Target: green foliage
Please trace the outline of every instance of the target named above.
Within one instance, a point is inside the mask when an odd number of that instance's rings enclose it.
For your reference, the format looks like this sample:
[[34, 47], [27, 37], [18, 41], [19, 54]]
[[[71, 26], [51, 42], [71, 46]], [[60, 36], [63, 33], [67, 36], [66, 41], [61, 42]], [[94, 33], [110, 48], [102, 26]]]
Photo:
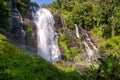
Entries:
[[49, 5], [47, 6], [56, 12], [57, 11], [59, 12], [64, 22], [64, 27], [66, 27], [70, 29], [72, 29], [75, 27], [72, 25], [77, 24], [88, 30], [95, 29], [102, 29], [98, 31], [100, 32], [96, 34], [99, 36], [102, 32], [102, 34], [101, 38], [102, 37], [106, 39], [117, 36], [120, 34], [120, 14], [119, 16], [120, 12], [120, 1], [118, 0], [90, 0], [92, 1], [88, 0], [58, 0]]
[[26, 26], [25, 30], [26, 34], [26, 38], [27, 40], [26, 44], [30, 46], [35, 46], [35, 45], [31, 39], [32, 31], [32, 27], [28, 26]]
[[30, 2], [30, 6], [34, 6], [39, 8], [39, 5], [35, 2]]
[[96, 27], [94, 27], [91, 31], [93, 32], [95, 36], [100, 36], [101, 38], [103, 34], [101, 29]]
[[19, 10], [22, 16], [24, 17], [28, 16], [26, 15], [28, 11], [30, 6], [40, 7], [38, 6], [39, 5], [33, 2], [30, 1], [32, 0], [12, 0], [12, 2], [15, 6], [16, 4], [16, 6]]
[[73, 57], [71, 51], [67, 48], [65, 51], [65, 55], [64, 55], [67, 60], [72, 60]]
[[32, 28], [29, 26], [27, 26], [25, 30], [26, 34], [29, 35], [32, 33]]
[[93, 16], [93, 22], [94, 20], [93, 24], [94, 22], [94, 26], [100, 27], [100, 24], [103, 18], [101, 17], [103, 17], [102, 12], [103, 11], [101, 7], [99, 6], [101, 5], [95, 5], [93, 4], [92, 6], [93, 10], [92, 8], [93, 14], [92, 12]]
[[120, 58], [120, 36], [119, 36], [117, 37], [116, 37], [109, 39], [101, 44], [99, 48], [99, 50], [103, 53], [110, 55], [110, 54], [114, 56], [116, 56]]
[[20, 7], [19, 10], [22, 16], [25, 17], [27, 13], [27, 9], [23, 7]]
[[1, 34], [0, 35], [0, 41], [8, 41], [6, 37]]
[[[68, 44], [67, 46], [68, 42], [67, 35], [65, 34], [61, 34], [59, 38], [59, 41], [60, 47], [65, 51], [62, 53], [63, 55], [67, 60], [71, 60], [72, 55], [71, 54], [70, 50], [68, 48]], [[63, 54], [63, 53], [64, 53], [65, 54]]]
[[67, 36], [66, 34], [61, 34], [59, 38], [60, 43], [62, 40], [66, 45], [68, 43]]
[[[71, 76], [70, 80], [80, 80], [78, 79], [83, 80], [80, 75], [76, 74], [77, 71], [75, 69], [73, 65], [70, 66], [72, 67], [67, 68], [63, 67], [59, 67], [59, 69], [69, 74], [65, 75], [65, 76], [70, 77]], [[68, 80], [67, 77], [66, 79]], [[76, 71], [76, 72], [75, 73], [75, 71]], [[72, 72], [72, 73], [71, 74], [71, 72]]]
[[4, 0], [0, 0], [0, 28], [3, 28], [7, 30], [9, 29], [9, 25], [10, 17], [10, 9]]
[[[18, 49], [12, 45], [8, 42], [6, 42], [7, 39], [2, 35], [0, 33], [0, 80], [77, 80], [75, 79], [80, 80], [81, 78], [81, 77], [79, 73], [71, 68], [68, 70], [69, 69], [58, 69], [53, 65], [39, 57], [31, 55], [26, 54], [26, 53], [19, 49]], [[66, 71], [67, 70], [67, 73]]]
[[81, 55], [80, 58], [81, 62], [82, 61], [84, 60], [84, 56]]
[[67, 44], [68, 42], [66, 34], [61, 34], [59, 38], [59, 43], [62, 48], [66, 51], [67, 49]]
[[[68, 41], [71, 41], [71, 39], [68, 40], [68, 36], [65, 34], [61, 34], [59, 38], [59, 44], [62, 49], [63, 49], [63, 52], [62, 53], [64, 57], [68, 60], [72, 60], [74, 56], [75, 57], [79, 52], [79, 49], [76, 47], [71, 47], [71, 49], [68, 45]], [[69, 44], [70, 44], [70, 43], [69, 42]]]
[[77, 56], [78, 52], [79, 54], [79, 49], [77, 47], [74, 47], [70, 48], [70, 49], [73, 56]]
[[[75, 21], [79, 24], [86, 29], [90, 29], [88, 28], [92, 27], [92, 12], [91, 14], [92, 10], [92, 6], [90, 2], [82, 2], [84, 3], [80, 4], [80, 8], [76, 8], [78, 9], [74, 11], [78, 11], [75, 13], [79, 16], [75, 16], [77, 20]], [[77, 22], [77, 21], [78, 21], [79, 22]], [[83, 21], [84, 21], [84, 22], [83, 23]]]
[[119, 35], [120, 33], [120, 6], [118, 6], [114, 8], [114, 20], [112, 22], [113, 27], [114, 25], [115, 31], [114, 29], [115, 33], [114, 31], [115, 35]]
[[99, 67], [97, 69], [96, 67], [92, 65], [92, 66], [89, 67], [91, 68], [86, 68], [83, 74], [83, 78], [86, 80], [86, 79], [89, 80], [116, 80], [120, 79], [120, 74], [119, 76], [120, 72], [120, 65], [118, 61], [116, 61], [116, 57], [114, 57], [111, 55], [109, 55], [107, 59], [103, 60], [104, 59], [98, 59], [100, 64], [99, 63]]

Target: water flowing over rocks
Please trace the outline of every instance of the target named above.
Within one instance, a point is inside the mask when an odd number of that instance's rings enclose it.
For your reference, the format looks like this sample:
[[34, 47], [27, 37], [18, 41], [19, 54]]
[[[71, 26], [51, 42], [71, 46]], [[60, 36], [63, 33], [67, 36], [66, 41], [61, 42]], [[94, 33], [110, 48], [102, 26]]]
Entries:
[[37, 11], [36, 14], [33, 14], [38, 16], [38, 17], [37, 19], [34, 15], [33, 17], [35, 22], [37, 26], [37, 40], [38, 44], [37, 42], [38, 51], [38, 55], [51, 62], [52, 63], [61, 59], [60, 51], [58, 45], [57, 39], [58, 37], [56, 31], [55, 33], [54, 22], [55, 24], [53, 16], [49, 10], [45, 9], [41, 9]]
[[[34, 44], [38, 49], [37, 51], [35, 48], [30, 48], [32, 47], [27, 48], [26, 46], [20, 46], [20, 48], [24, 48], [23, 49], [28, 51], [29, 49], [32, 52], [36, 53], [38, 50], [38, 55], [42, 56], [44, 58], [49, 61], [53, 63], [56, 61], [60, 60], [60, 54], [63, 54], [61, 55], [65, 54], [65, 50], [59, 45], [59, 47], [58, 48], [58, 44], [57, 40], [62, 33], [63, 35], [63, 33], [67, 35], [67, 39], [68, 41], [67, 46], [69, 50], [73, 48], [75, 48], [79, 49], [78, 55], [81, 55], [73, 57], [73, 61], [77, 61], [78, 57], [79, 59], [82, 54], [83, 55], [84, 59], [86, 54], [88, 59], [89, 59], [94, 55], [94, 51], [92, 50], [96, 50], [97, 52], [97, 49], [92, 42], [92, 40], [88, 33], [85, 30], [81, 29], [81, 27], [76, 24], [74, 24], [75, 28], [73, 29], [71, 29], [64, 27], [64, 24], [62, 18], [58, 12], [55, 16], [54, 14], [55, 22], [54, 20], [51, 20], [51, 14], [48, 10], [44, 9], [38, 10], [38, 8], [31, 8], [30, 11], [28, 9], [27, 16], [23, 18], [20, 13], [18, 9], [16, 8], [12, 8], [12, 13], [11, 11], [12, 19], [12, 23], [11, 21], [13, 35], [18, 42], [22, 42], [22, 44], [25, 44], [25, 40], [23, 40], [26, 34], [24, 31], [23, 31], [26, 26], [32, 27], [32, 34], [31, 32], [29, 39], [28, 37], [28, 41], [31, 40], [32, 40]], [[57, 25], [56, 29], [52, 26], [54, 26], [54, 23], [56, 27]], [[24, 33], [22, 37], [21, 36], [21, 32]], [[57, 33], [55, 32], [56, 30], [57, 32]], [[53, 27], [49, 27], [50, 26], [51, 26]], [[60, 46], [60, 51], [59, 49]], [[53, 19], [53, 15], [52, 18]], [[44, 18], [45, 17], [47, 18]], [[90, 45], [92, 46], [89, 46]], [[61, 53], [60, 52], [61, 50]]]

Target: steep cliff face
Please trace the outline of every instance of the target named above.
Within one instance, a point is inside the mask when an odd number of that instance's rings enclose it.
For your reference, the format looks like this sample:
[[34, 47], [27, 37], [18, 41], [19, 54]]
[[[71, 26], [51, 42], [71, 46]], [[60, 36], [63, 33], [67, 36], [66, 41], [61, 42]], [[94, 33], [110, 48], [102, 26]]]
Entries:
[[25, 17], [23, 22], [25, 26], [26, 26], [32, 29], [32, 31], [29, 37], [31, 39], [35, 46], [37, 45], [37, 31], [36, 27], [37, 29], [36, 25], [33, 20], [32, 15], [30, 10], [28, 10], [26, 17]]
[[[24, 42], [30, 44], [32, 43], [32, 45], [36, 46], [37, 42], [36, 39], [37, 41], [36, 32], [36, 26], [32, 19], [31, 11], [29, 9], [27, 10], [25, 16], [24, 14], [24, 18], [22, 14], [21, 16], [21, 13], [17, 6], [10, 1], [11, 0], [6, 0], [6, 1], [8, 5], [11, 9], [11, 22], [10, 20], [11, 24], [11, 35], [13, 39], [13, 40], [18, 41], [22, 41], [21, 38], [22, 40], [22, 35], [23, 33], [25, 37]], [[24, 33], [21, 31], [24, 30]]]

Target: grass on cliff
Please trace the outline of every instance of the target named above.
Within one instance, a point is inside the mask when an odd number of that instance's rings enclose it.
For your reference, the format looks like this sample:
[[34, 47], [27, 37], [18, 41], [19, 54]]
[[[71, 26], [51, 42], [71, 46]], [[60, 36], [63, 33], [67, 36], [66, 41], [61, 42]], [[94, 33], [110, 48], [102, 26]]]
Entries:
[[31, 55], [26, 54], [26, 53], [21, 50], [16, 48], [11, 44], [8, 41], [6, 37], [0, 34], [0, 80], [82, 80], [79, 78], [81, 78], [79, 73], [73, 70], [65, 71], [61, 69], [61, 70], [57, 68], [53, 65], [52, 65], [48, 62], [39, 57]]

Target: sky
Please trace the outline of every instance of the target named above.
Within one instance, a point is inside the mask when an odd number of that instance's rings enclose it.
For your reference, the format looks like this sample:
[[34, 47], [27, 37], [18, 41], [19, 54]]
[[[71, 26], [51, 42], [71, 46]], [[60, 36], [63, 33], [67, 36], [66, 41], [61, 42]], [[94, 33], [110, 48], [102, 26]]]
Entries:
[[30, 0], [33, 2], [38, 2], [36, 3], [40, 5], [44, 4], [48, 4], [53, 2], [54, 1], [56, 0]]

